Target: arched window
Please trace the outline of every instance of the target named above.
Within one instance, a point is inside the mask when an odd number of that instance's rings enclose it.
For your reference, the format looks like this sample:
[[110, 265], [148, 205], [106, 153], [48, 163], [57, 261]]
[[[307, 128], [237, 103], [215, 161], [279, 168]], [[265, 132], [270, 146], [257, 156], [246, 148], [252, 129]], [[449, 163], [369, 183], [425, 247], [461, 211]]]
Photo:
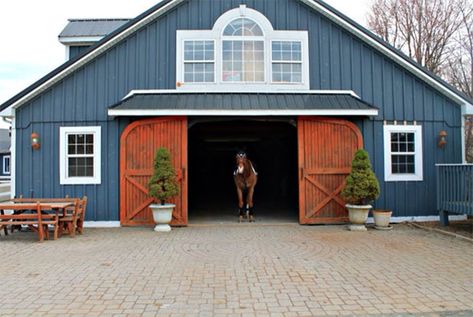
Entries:
[[255, 22], [247, 18], [237, 18], [227, 25], [223, 32], [222, 41], [222, 82], [264, 82], [265, 78], [264, 58], [265, 44], [263, 33], [259, 25]]
[[227, 11], [218, 18], [212, 30], [177, 30], [177, 53], [176, 70], [177, 88], [182, 89], [195, 89], [228, 91], [233, 90], [256, 90], [260, 87], [266, 90], [295, 89], [309, 89], [308, 56], [308, 31], [286, 31], [274, 30], [269, 20], [259, 12], [242, 5], [240, 7]]

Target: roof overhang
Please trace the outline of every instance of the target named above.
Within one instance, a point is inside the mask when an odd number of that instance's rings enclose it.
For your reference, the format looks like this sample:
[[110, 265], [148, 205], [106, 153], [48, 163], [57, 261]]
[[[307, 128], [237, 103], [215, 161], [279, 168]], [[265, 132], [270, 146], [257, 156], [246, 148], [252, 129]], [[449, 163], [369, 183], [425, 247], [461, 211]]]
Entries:
[[108, 111], [108, 116], [224, 116], [378, 116], [378, 109], [364, 101], [351, 91], [341, 91], [269, 92], [199, 92], [172, 90], [151, 90], [149, 91], [133, 91], [120, 102], [110, 107]]

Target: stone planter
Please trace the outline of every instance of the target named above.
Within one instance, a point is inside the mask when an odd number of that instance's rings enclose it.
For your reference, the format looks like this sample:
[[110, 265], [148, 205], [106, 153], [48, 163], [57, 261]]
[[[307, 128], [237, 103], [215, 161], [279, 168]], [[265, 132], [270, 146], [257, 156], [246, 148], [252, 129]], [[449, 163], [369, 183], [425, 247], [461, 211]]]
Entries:
[[175, 205], [173, 204], [167, 204], [163, 205], [159, 204], [152, 204], [148, 207], [152, 210], [153, 216], [154, 221], [156, 224], [154, 231], [159, 232], [167, 232], [171, 231], [171, 228], [169, 224], [170, 223], [172, 219], [172, 215]]
[[349, 219], [351, 224], [349, 225], [348, 229], [351, 231], [365, 231], [367, 230], [365, 224], [367, 220], [369, 212], [372, 207], [371, 205], [353, 205], [347, 204], [346, 207], [348, 209], [349, 213]]
[[377, 229], [382, 230], [391, 229], [390, 222], [392, 211], [388, 210], [373, 210], [373, 216], [376, 230]]

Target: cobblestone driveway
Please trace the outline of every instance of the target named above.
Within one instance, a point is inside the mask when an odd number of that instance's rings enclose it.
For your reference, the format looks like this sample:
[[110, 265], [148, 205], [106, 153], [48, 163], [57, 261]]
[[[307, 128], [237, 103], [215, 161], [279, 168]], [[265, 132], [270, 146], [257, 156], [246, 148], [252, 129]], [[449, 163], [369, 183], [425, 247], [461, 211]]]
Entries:
[[170, 234], [158, 234], [147, 228], [87, 229], [85, 235], [74, 238], [64, 237], [56, 241], [36, 242], [36, 234], [20, 232], [8, 237], [0, 236], [0, 316], [25, 315], [156, 316], [179, 315], [223, 316], [232, 315], [282, 316], [353, 315], [463, 311], [465, 315], [473, 314], [473, 244], [401, 225], [388, 232], [371, 230], [366, 233], [348, 232], [341, 226], [255, 225], [202, 226], [174, 229]]

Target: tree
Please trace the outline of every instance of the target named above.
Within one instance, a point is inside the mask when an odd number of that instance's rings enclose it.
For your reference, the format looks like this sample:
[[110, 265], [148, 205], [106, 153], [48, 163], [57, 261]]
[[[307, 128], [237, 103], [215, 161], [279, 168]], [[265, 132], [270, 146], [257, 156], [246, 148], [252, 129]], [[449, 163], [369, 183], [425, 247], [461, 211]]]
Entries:
[[341, 193], [342, 198], [349, 204], [358, 205], [365, 205], [378, 198], [380, 193], [380, 188], [379, 183], [372, 169], [368, 153], [367, 151], [361, 149], [356, 152], [352, 164], [352, 170], [346, 180], [346, 184]]
[[453, 39], [453, 45], [452, 45], [449, 53], [448, 64], [444, 71], [444, 75], [447, 80], [458, 89], [473, 99], [473, 13], [463, 10], [461, 17], [462, 27], [455, 35]]
[[368, 16], [368, 26], [383, 39], [395, 47], [403, 51], [410, 57], [434, 73], [439, 75], [447, 62], [448, 53], [454, 37], [463, 26], [463, 16], [471, 17], [472, 6], [469, 0], [375, 0]]
[[467, 116], [465, 119], [465, 154], [465, 158], [468, 163], [473, 163], [473, 116]]
[[171, 157], [167, 148], [161, 147], [156, 152], [154, 163], [154, 167], [153, 174], [149, 181], [149, 195], [159, 201], [164, 205], [166, 200], [172, 197], [177, 195], [179, 192], [178, 184], [176, 178], [176, 173], [171, 161]]

